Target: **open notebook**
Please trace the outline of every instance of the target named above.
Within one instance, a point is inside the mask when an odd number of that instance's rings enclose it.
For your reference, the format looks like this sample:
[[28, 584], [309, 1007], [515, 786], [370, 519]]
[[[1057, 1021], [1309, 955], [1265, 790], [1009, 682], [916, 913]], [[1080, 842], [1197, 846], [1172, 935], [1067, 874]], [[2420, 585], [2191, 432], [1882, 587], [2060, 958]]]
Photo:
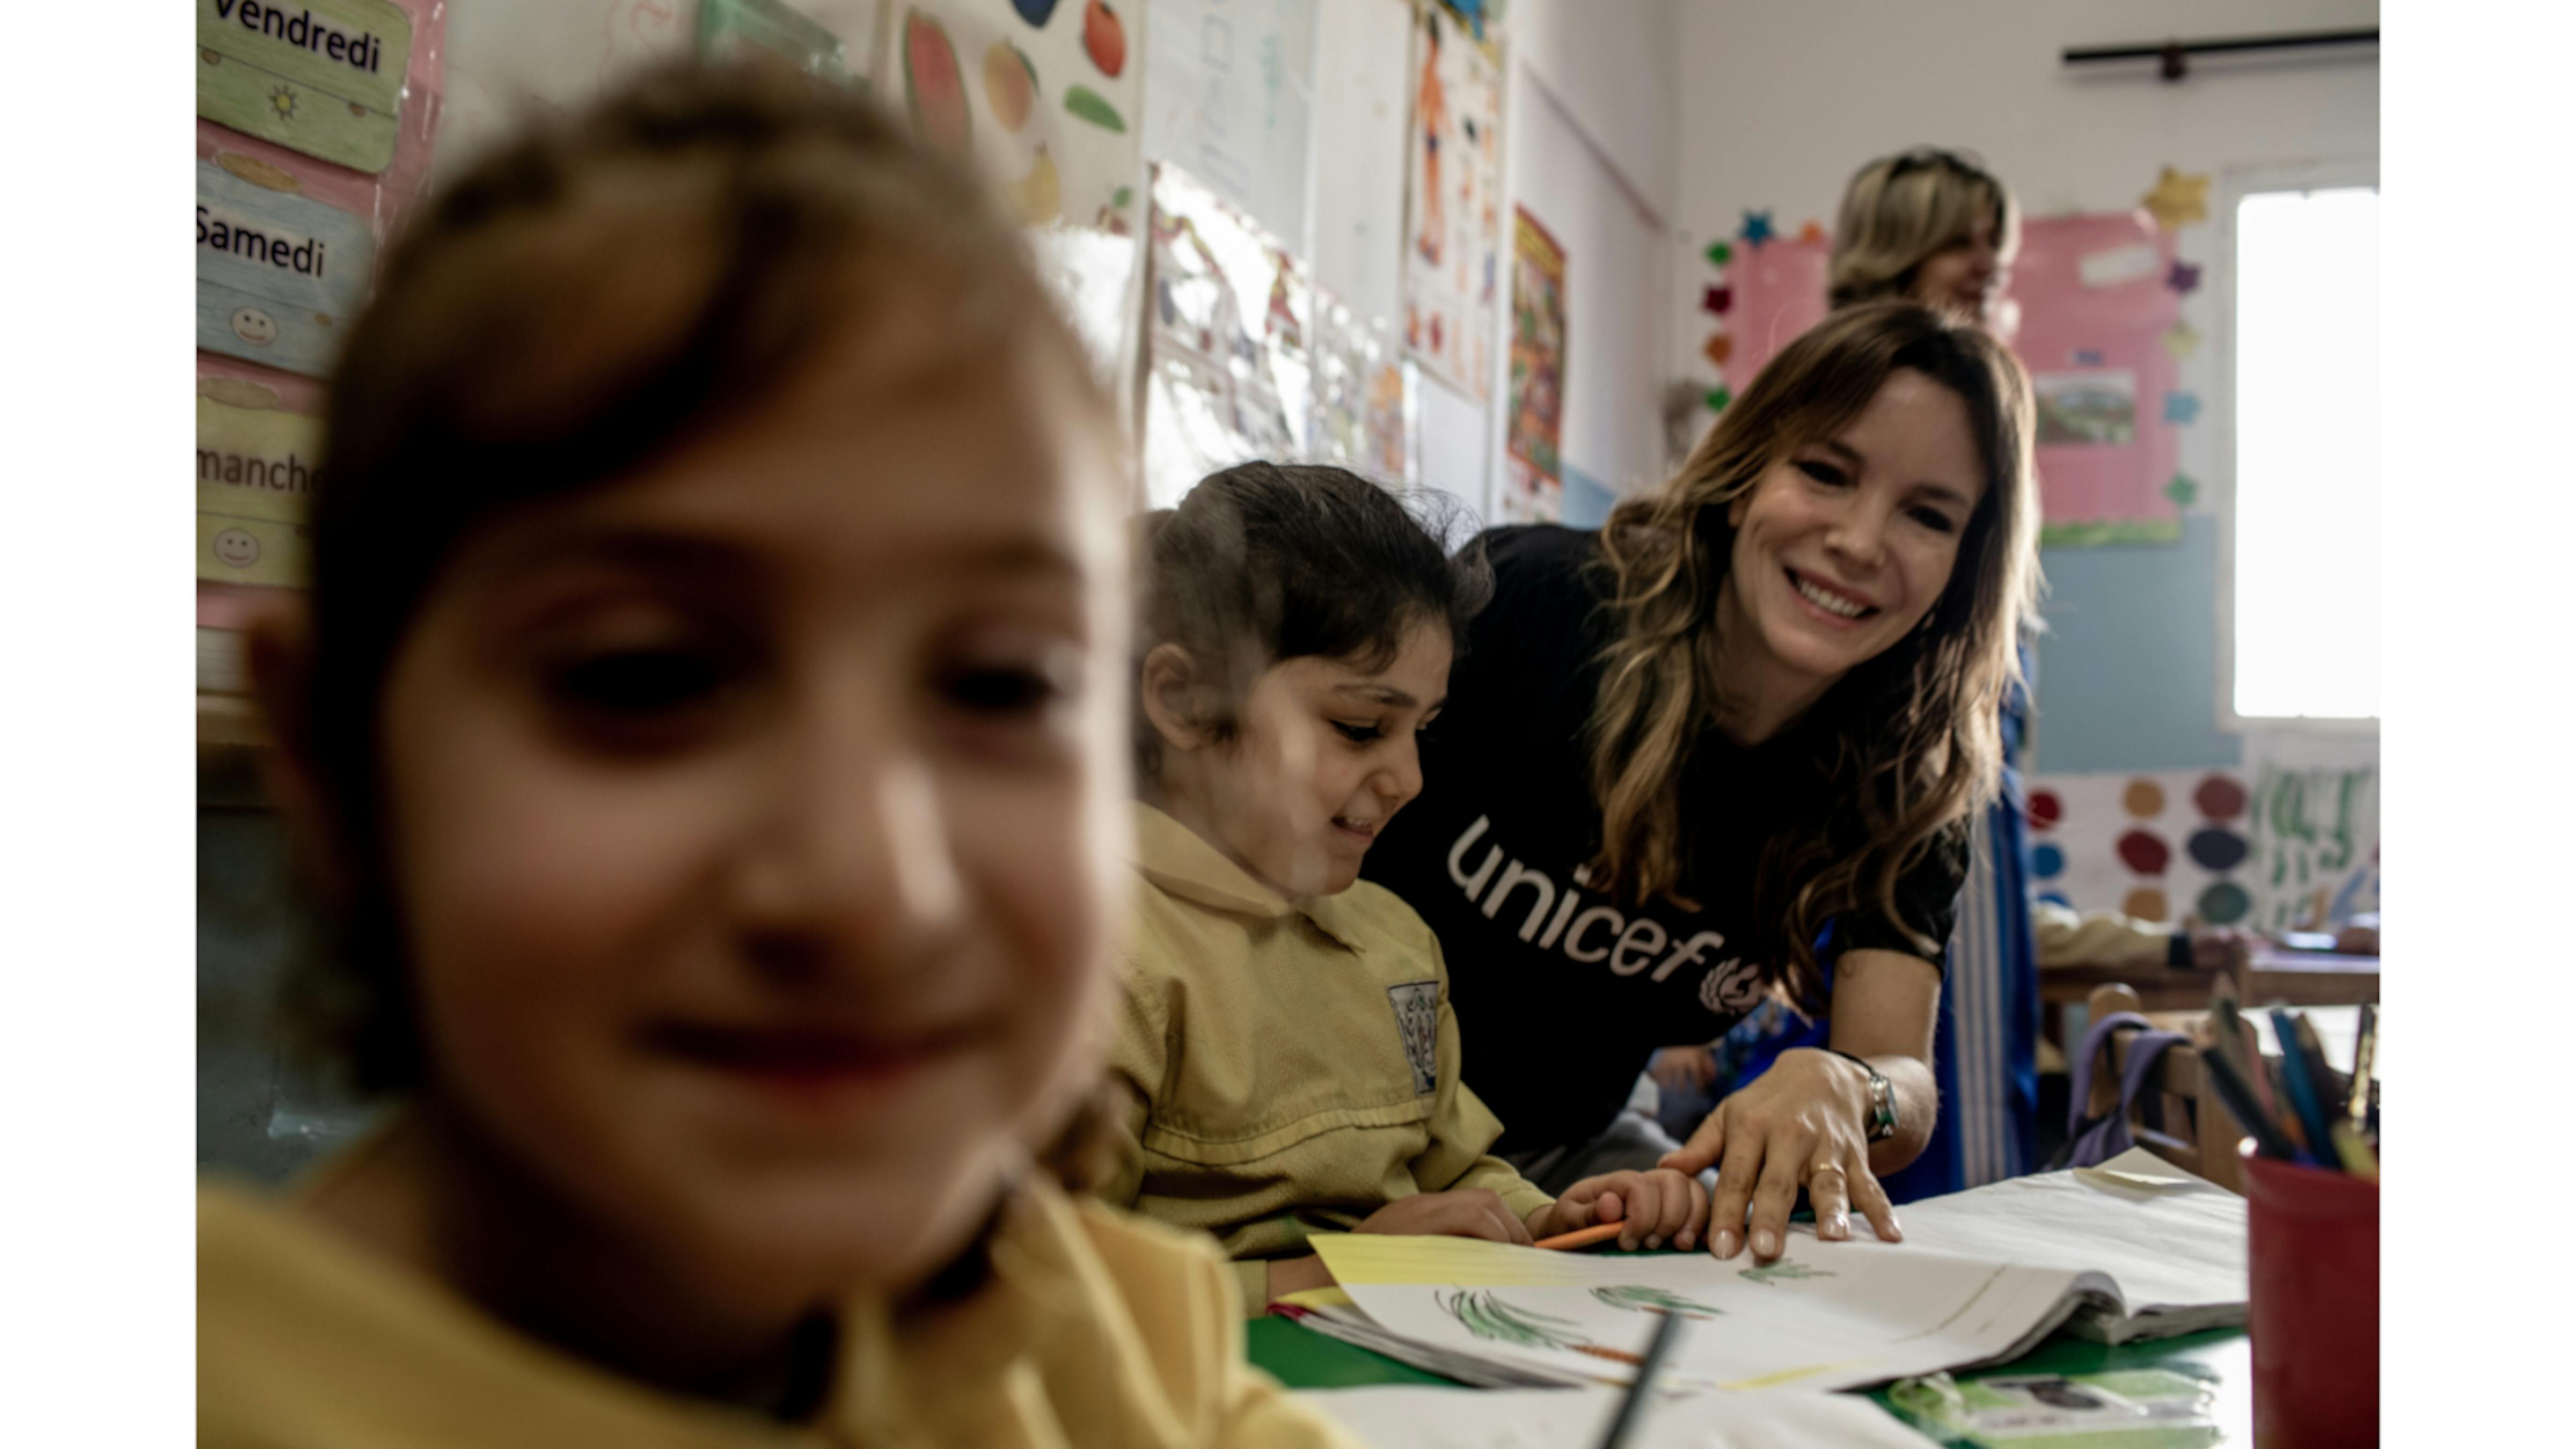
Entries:
[[1494, 1386], [1626, 1382], [1660, 1312], [1695, 1320], [1665, 1372], [1673, 1386], [1738, 1391], [1787, 1387], [1840, 1389], [2016, 1358], [2061, 1325], [2110, 1343], [2243, 1322], [2246, 1297], [2243, 1200], [2137, 1150], [2096, 1168], [2024, 1178], [1901, 1208], [1906, 1242], [1885, 1245], [1863, 1230], [1850, 1242], [1823, 1242], [1801, 1227], [1779, 1261], [1757, 1268], [1747, 1255], [1722, 1263], [1705, 1254], [1555, 1253], [1458, 1238], [1320, 1235], [1312, 1241], [1341, 1288], [1288, 1300], [1310, 1327], [1457, 1379]]

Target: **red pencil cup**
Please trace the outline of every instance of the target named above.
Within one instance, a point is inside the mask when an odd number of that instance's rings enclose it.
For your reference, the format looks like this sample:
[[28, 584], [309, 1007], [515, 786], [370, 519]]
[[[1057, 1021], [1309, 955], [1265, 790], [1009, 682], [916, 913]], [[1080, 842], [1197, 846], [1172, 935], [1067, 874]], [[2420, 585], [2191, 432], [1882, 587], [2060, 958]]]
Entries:
[[2248, 1209], [2254, 1440], [2258, 1449], [2369, 1445], [2378, 1443], [2379, 1185], [2338, 1172], [2257, 1156], [2248, 1141], [2241, 1156]]

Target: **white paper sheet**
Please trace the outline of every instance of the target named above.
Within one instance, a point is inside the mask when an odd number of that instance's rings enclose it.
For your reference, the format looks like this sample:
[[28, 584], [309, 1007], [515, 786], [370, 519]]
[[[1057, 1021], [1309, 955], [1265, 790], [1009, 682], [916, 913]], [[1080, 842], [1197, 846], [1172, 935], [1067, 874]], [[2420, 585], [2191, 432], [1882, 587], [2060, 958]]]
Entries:
[[[2129, 1187], [2095, 1174], [2050, 1173], [2009, 1180], [1900, 1207], [1897, 1214], [1905, 1245], [2041, 1267], [2100, 1271], [2117, 1282], [2129, 1313], [2245, 1304], [2247, 1295], [2245, 1202], [2234, 1194], [2183, 1172], [2142, 1149], [2133, 1149], [2103, 1164], [2104, 1169], [2176, 1182], [2163, 1190]], [[1855, 1236], [1875, 1239], [1856, 1213]]]
[[[1335, 1419], [1365, 1442], [1388, 1449], [1565, 1449], [1597, 1443], [1621, 1401], [1621, 1391], [1606, 1389], [1477, 1391], [1409, 1386], [1301, 1392], [1297, 1397]], [[1851, 1449], [1919, 1449], [1932, 1443], [1869, 1400], [1846, 1395], [1774, 1392], [1722, 1396], [1660, 1395], [1631, 1430], [1628, 1449], [1794, 1449], [1826, 1444]]]
[[2076, 1272], [1969, 1259], [1915, 1246], [1795, 1240], [1780, 1260], [1758, 1268], [1747, 1258], [1721, 1262], [1707, 1255], [1568, 1254], [1455, 1238], [1318, 1235], [1311, 1241], [1354, 1303], [1383, 1329], [1445, 1349], [1622, 1383], [1629, 1378], [1661, 1311], [1681, 1314], [1690, 1330], [1667, 1360], [1666, 1379], [1677, 1386], [1739, 1391], [1792, 1385], [1811, 1390], [1859, 1387], [1909, 1375], [1992, 1361], [2020, 1350], [2072, 1311], [2080, 1287], [2108, 1285]]

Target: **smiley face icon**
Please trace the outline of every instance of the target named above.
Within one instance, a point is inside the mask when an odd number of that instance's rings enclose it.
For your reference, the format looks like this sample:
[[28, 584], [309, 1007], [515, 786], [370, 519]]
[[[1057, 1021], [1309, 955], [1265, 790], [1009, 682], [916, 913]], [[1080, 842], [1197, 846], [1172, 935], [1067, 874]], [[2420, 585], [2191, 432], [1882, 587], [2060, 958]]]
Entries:
[[275, 341], [278, 334], [277, 322], [269, 315], [257, 307], [242, 307], [231, 314], [230, 323], [234, 333], [242, 342], [259, 347], [267, 347]]
[[254, 535], [242, 529], [234, 528], [220, 531], [212, 541], [212, 551], [219, 562], [235, 568], [248, 568], [257, 562], [261, 554], [260, 544]]

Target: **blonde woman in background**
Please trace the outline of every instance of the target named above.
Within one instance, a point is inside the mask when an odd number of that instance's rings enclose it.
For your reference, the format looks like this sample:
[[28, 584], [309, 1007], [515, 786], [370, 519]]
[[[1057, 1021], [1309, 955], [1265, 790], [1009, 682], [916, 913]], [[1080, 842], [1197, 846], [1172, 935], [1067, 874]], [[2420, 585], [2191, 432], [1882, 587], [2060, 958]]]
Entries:
[[1869, 162], [1850, 181], [1839, 212], [1829, 270], [1829, 302], [1836, 309], [1872, 300], [1905, 299], [1948, 311], [2008, 340], [2019, 317], [2006, 296], [2012, 262], [2019, 248], [2019, 214], [2008, 188], [1968, 156], [1933, 148], [1918, 148]]

